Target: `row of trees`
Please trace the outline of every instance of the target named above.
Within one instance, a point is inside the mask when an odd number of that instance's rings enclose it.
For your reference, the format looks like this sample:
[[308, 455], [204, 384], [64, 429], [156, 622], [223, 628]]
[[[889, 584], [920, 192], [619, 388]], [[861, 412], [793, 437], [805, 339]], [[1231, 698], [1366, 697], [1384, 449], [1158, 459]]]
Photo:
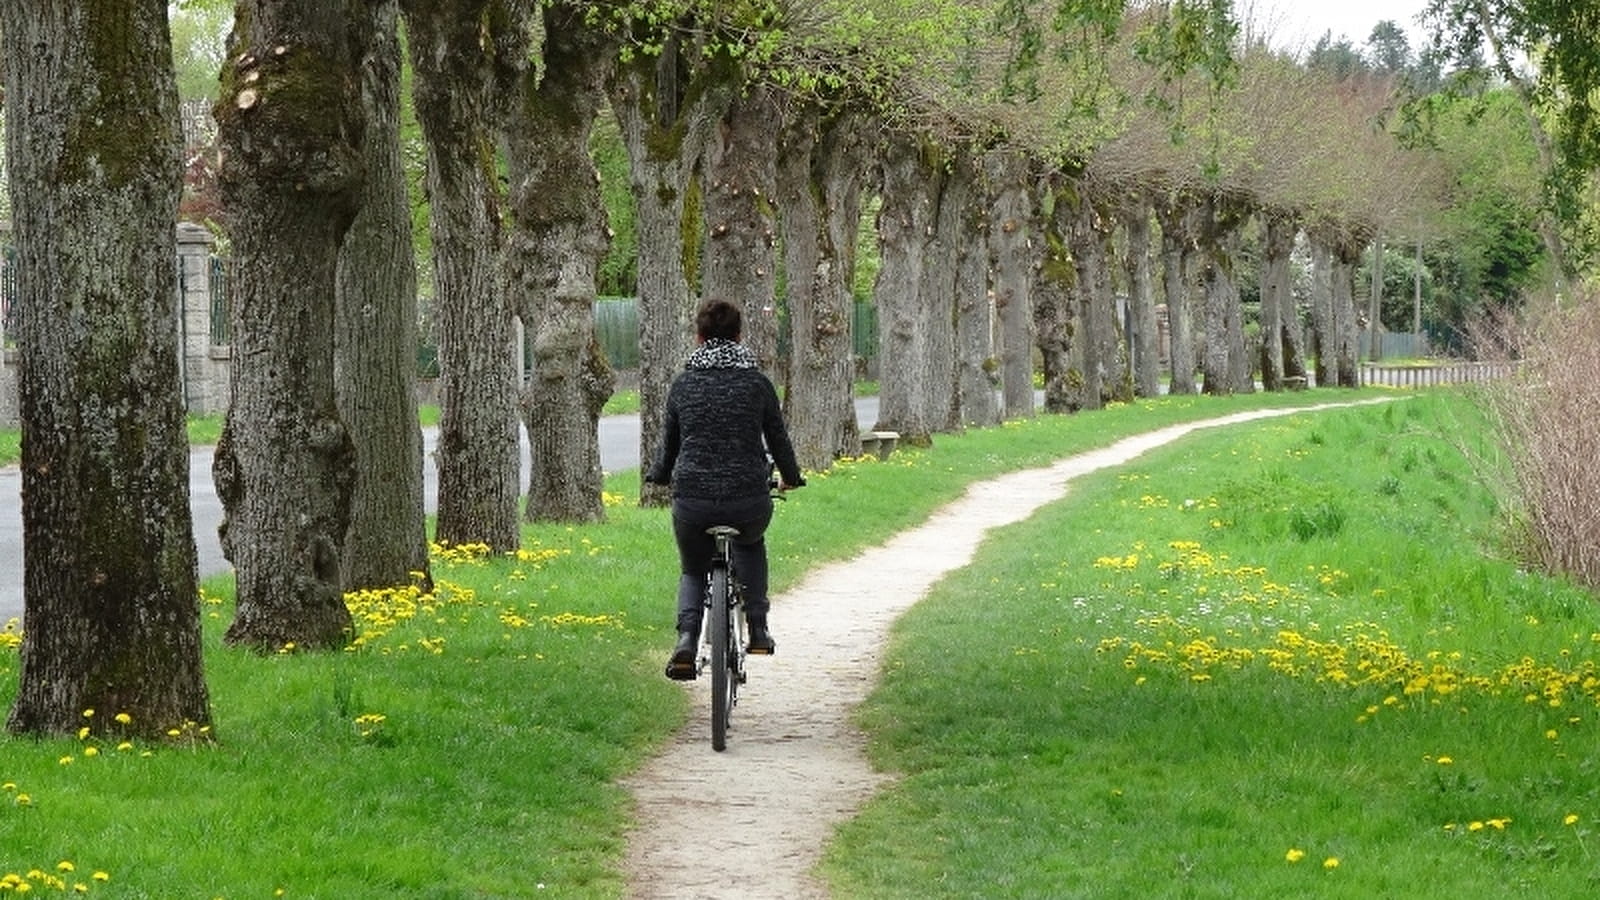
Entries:
[[[851, 399], [850, 297], [862, 202], [877, 195], [883, 423], [912, 438], [1033, 412], [1032, 354], [1043, 354], [1049, 407], [1070, 410], [1157, 388], [1153, 298], [1160, 280], [1172, 319], [1172, 390], [1248, 391], [1256, 362], [1244, 339], [1238, 261], [1247, 221], [1261, 223], [1263, 378], [1273, 388], [1317, 359], [1319, 383], [1355, 383], [1353, 264], [1373, 234], [1423, 205], [1428, 181], [1419, 163], [1372, 125], [1386, 97], [1344, 88], [1239, 42], [1226, 0], [1138, 4], [1029, 0], [959, 3], [706, 2], [578, 3], [561, 0], [240, 0], [218, 84], [221, 207], [231, 250], [233, 397], [214, 469], [239, 606], [227, 640], [264, 649], [340, 646], [348, 634], [345, 589], [406, 583], [426, 569], [419, 443], [411, 385], [416, 297], [398, 130], [405, 39], [415, 113], [424, 137], [440, 396], [438, 540], [510, 550], [519, 542], [518, 417], [534, 448], [526, 516], [581, 522], [602, 517], [595, 419], [614, 382], [594, 339], [591, 302], [609, 236], [589, 145], [596, 119], [609, 109], [627, 151], [638, 238], [643, 459], [654, 454], [664, 391], [685, 350], [695, 295], [745, 301], [751, 341], [770, 365], [778, 341], [768, 302], [782, 271], [790, 332], [785, 407], [803, 464], [818, 469], [860, 449]], [[127, 710], [141, 732], [209, 718], [200, 665], [170, 278], [171, 220], [177, 201], [177, 118], [166, 5], [155, 0], [0, 3], [9, 156], [25, 306], [21, 339], [26, 616], [21, 689], [9, 726], [20, 731], [75, 731], [83, 708]], [[1295, 236], [1304, 233], [1317, 263], [1308, 346], [1283, 275]], [[533, 374], [519, 386], [511, 341], [519, 319], [533, 348]], [[1114, 279], [1131, 288], [1126, 340], [1111, 297]]]

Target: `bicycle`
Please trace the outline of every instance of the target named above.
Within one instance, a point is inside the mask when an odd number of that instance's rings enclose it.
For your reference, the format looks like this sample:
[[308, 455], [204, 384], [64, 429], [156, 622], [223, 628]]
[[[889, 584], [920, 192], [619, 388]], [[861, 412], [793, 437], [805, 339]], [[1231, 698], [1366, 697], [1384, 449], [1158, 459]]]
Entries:
[[[701, 649], [696, 666], [696, 674], [709, 668], [711, 673], [712, 748], [719, 752], [725, 749], [727, 732], [740, 687], [747, 680], [746, 659], [751, 653], [766, 654], [771, 650], [752, 651], [748, 648], [744, 612], [743, 586], [737, 576], [731, 545], [740, 532], [730, 525], [716, 525], [707, 529], [715, 543], [706, 581]], [[776, 472], [769, 477], [769, 487], [774, 500], [785, 500]]]
[[739, 531], [724, 524], [707, 529], [716, 542], [707, 581], [705, 626], [702, 630], [702, 653], [698, 669], [710, 668], [711, 675], [712, 748], [719, 752], [725, 749], [727, 732], [740, 685], [746, 681], [745, 661], [747, 652], [745, 643], [742, 589], [737, 579], [730, 544]]

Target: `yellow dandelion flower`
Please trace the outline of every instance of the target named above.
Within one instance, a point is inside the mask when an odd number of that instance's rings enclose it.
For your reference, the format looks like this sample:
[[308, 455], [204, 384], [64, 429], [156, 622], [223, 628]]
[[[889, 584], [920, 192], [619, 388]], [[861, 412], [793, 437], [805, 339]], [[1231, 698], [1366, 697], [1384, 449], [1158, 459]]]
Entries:
[[132, 716], [125, 712], [119, 712], [113, 719], [120, 724], [126, 725], [132, 723]]
[[95, 715], [95, 711], [93, 708], [89, 708], [84, 710], [81, 714], [83, 718], [91, 718]]
[[1305, 856], [1305, 852], [1297, 848], [1290, 848], [1285, 855], [1286, 862], [1297, 863], [1303, 860]]
[[61, 757], [58, 761], [58, 763], [63, 766], [69, 765], [73, 763], [75, 759], [75, 757], [71, 755]]
[[1483, 830], [1485, 826], [1485, 823], [1481, 821], [1474, 821], [1468, 824], [1468, 830], [1472, 832], [1477, 832]]
[[1504, 830], [1509, 822], [1509, 818], [1494, 818], [1487, 820], [1487, 824], [1497, 830]]
[[1329, 857], [1324, 860], [1323, 865], [1324, 869], [1330, 870], [1338, 868], [1340, 864], [1339, 858], [1335, 857]]
[[1438, 765], [1448, 766], [1453, 764], [1453, 757], [1442, 755], [1437, 758], [1436, 761]]
[[95, 871], [91, 876], [93, 880], [103, 882], [108, 882], [110, 878], [109, 874], [103, 871]]
[[1555, 740], [1558, 738], [1558, 734], [1557, 730], [1553, 729], [1548, 729], [1545, 733], [1545, 737], [1549, 740]]
[[27, 806], [31, 805], [31, 796], [26, 793], [18, 793], [14, 799], [14, 803], [19, 806]]
[[98, 747], [90, 746], [84, 749], [83, 754], [86, 757], [93, 757], [99, 754]]
[[1579, 816], [1576, 814], [1567, 814], [1563, 821], [1566, 826], [1574, 826], [1579, 820]]
[[57, 863], [57, 871], [64, 872], [70, 872], [75, 871], [75, 866], [71, 861], [63, 860]]

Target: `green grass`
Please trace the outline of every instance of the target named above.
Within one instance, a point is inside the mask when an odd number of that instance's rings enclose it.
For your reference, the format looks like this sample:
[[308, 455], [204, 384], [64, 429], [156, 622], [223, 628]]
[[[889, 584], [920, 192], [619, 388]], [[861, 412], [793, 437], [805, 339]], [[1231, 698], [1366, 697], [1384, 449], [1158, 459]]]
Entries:
[[[1145, 894], [1208, 896], [1234, 883], [1245, 897], [1372, 883], [1367, 868], [1416, 888], [1427, 848], [1455, 867], [1546, 887], [1545, 870], [1572, 876], [1571, 843], [1600, 810], [1582, 753], [1558, 767], [1552, 750], [1581, 745], [1588, 722], [1542, 737], [1548, 714], [1515, 700], [1493, 724], [1424, 704], [1354, 722], [1370, 699], [1342, 688], [1219, 668], [1204, 686], [1150, 660], [1126, 670], [1127, 647], [1096, 651], [1101, 638], [1134, 636], [1127, 611], [1143, 604], [1126, 572], [1092, 565], [1146, 540], [1151, 559], [1180, 524], [1199, 529], [1208, 550], [1245, 527], [1210, 528], [1231, 506], [1137, 522], [1148, 510], [1078, 505], [1109, 490], [1152, 492], [1158, 476], [1189, 485], [1164, 494], [1273, 513], [1273, 504], [1228, 500], [1257, 482], [1244, 464], [1268, 451], [1226, 436], [1285, 430], [1297, 448], [1327, 447], [1342, 472], [1350, 441], [1390, 455], [1396, 487], [1353, 468], [1345, 494], [1322, 482], [1302, 488], [1347, 511], [1337, 534], [1293, 539], [1353, 573], [1345, 545], [1384, 497], [1473, 511], [1470, 486], [1421, 476], [1451, 467], [1443, 448], [1323, 413], [1191, 439], [1149, 461], [1150, 483], [1099, 477], [985, 551], [983, 560], [905, 618], [885, 685], [868, 714], [878, 760], [908, 776], [837, 841], [827, 866], [842, 895], [1071, 896], [1073, 885], [1146, 885]], [[79, 740], [0, 739], [0, 875], [74, 865], [65, 880], [114, 897], [481, 897], [618, 896], [629, 803], [618, 783], [686, 719], [688, 696], [659, 672], [671, 640], [675, 559], [666, 512], [636, 507], [637, 472], [612, 477], [608, 523], [583, 527], [527, 527], [519, 558], [437, 557], [435, 596], [398, 592], [351, 598], [363, 636], [347, 653], [253, 655], [219, 645], [231, 612], [226, 579], [206, 585], [206, 661], [217, 743], [118, 747]], [[1373, 395], [1314, 390], [1303, 394], [1169, 399], [937, 438], [934, 448], [841, 463], [780, 506], [771, 536], [774, 590], [790, 587], [807, 569], [878, 543], [959, 494], [970, 481], [1110, 443], [1120, 436], [1248, 409]], [[1588, 637], [1587, 606], [1539, 579], [1484, 629], [1537, 613]], [[1517, 579], [1467, 553], [1434, 574], [1444, 591], [1493, 592]], [[1538, 660], [1554, 660], [1564, 640], [1527, 625], [1506, 633]], [[1494, 603], [1450, 595], [1458, 627], [1474, 626]], [[0, 706], [15, 694], [15, 654], [0, 652]], [[1554, 850], [1534, 863], [1536, 844], [1494, 845], [1491, 840], [1544, 832]], [[1410, 873], [1378, 862], [1371, 849], [1395, 839]], [[1427, 604], [1418, 604], [1397, 636], [1429, 635]], [[1512, 815], [1507, 832], [1466, 832], [1469, 820]], [[1271, 452], [1292, 484], [1310, 469], [1293, 456]], [[1267, 544], [1258, 533], [1237, 550], [1242, 565]], [[1316, 857], [1295, 867], [1281, 861], [1291, 844]], [[1348, 605], [1318, 616], [1330, 638]], [[1282, 807], [1263, 834], [1258, 807]], [[1422, 758], [1449, 753], [1458, 761], [1448, 770]], [[1429, 826], [1418, 838], [1396, 808]], [[1335, 874], [1319, 868], [1329, 854], [1345, 860]], [[1446, 731], [1409, 736], [1413, 721]], [[1268, 868], [1289, 882], [1251, 880]], [[1560, 825], [1569, 805], [1584, 824]], [[1340, 583], [1378, 583], [1378, 572]], [[1393, 519], [1411, 528], [1428, 514]], [[1299, 604], [1315, 610], [1328, 590]]]
[[860, 712], [877, 764], [904, 777], [836, 835], [824, 866], [840, 897], [1290, 897], [1593, 896], [1600, 883], [1600, 777], [1593, 751], [1600, 726], [1600, 614], [1591, 595], [1495, 558], [1497, 518], [1488, 494], [1473, 481], [1455, 443], [1481, 433], [1466, 406], [1433, 395], [1378, 407], [1300, 415], [1198, 434], [1082, 484], [1032, 519], [994, 534], [973, 565], [953, 575], [899, 621], [884, 664], [885, 682]]

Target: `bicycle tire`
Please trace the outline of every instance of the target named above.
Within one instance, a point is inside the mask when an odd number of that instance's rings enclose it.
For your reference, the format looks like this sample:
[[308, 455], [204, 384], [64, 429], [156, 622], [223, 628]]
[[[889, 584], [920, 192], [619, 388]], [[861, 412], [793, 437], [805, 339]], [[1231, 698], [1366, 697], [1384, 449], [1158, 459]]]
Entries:
[[732, 628], [730, 586], [726, 564], [715, 564], [711, 570], [709, 631], [711, 664], [712, 747], [716, 751], [725, 750], [727, 730], [732, 709], [734, 682], [732, 667], [734, 663], [730, 651], [734, 637]]

